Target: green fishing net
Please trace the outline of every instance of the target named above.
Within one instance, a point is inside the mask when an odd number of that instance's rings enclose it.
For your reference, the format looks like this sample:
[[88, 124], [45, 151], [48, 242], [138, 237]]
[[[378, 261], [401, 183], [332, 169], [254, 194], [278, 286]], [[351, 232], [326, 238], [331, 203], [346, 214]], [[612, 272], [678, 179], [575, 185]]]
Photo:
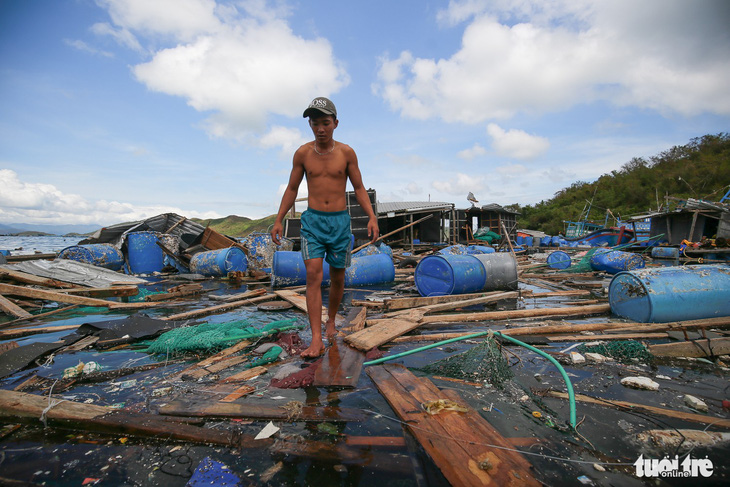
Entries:
[[645, 345], [638, 341], [634, 340], [618, 340], [601, 344], [589, 346], [585, 344], [580, 345], [577, 350], [582, 353], [597, 353], [614, 359], [621, 362], [630, 362], [636, 359], [644, 363], [648, 363], [653, 360], [653, 356], [649, 351]]
[[147, 352], [152, 353], [179, 353], [193, 351], [215, 351], [232, 345], [240, 340], [256, 340], [262, 337], [283, 331], [302, 328], [302, 324], [294, 324], [295, 319], [287, 319], [272, 322], [260, 328], [253, 326], [249, 320], [236, 321], [227, 323], [205, 323], [195, 326], [176, 328], [161, 335], [148, 347]]
[[590, 260], [593, 255], [600, 247], [593, 247], [589, 249], [579, 262], [566, 269], [559, 271], [565, 273], [581, 273], [592, 272], [593, 270], [590, 264]]
[[151, 291], [143, 287], [139, 287], [137, 294], [128, 298], [128, 302], [144, 302], [146, 297], [146, 296], [165, 293], [162, 291]]
[[507, 361], [504, 357], [500, 346], [495, 339], [490, 337], [465, 352], [440, 360], [419, 369], [427, 374], [450, 377], [470, 381], [488, 382], [496, 387], [500, 387], [508, 380], [512, 378], [513, 374]]

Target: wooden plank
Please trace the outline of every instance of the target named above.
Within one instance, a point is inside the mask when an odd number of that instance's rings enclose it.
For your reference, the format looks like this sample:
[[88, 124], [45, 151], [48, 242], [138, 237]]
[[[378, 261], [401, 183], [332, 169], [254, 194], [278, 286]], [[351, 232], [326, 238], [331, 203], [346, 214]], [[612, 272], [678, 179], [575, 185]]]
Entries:
[[362, 330], [365, 326], [366, 319], [367, 315], [367, 307], [358, 307], [356, 308], [352, 308], [348, 314], [345, 318], [345, 323], [341, 326], [341, 331], [348, 334], [356, 332]]
[[311, 406], [302, 406], [300, 412], [290, 410], [282, 406], [268, 406], [240, 403], [204, 402], [193, 402], [176, 400], [166, 404], [159, 409], [160, 415], [202, 417], [220, 417], [239, 418], [259, 420], [304, 421], [318, 422], [325, 421], [339, 422], [344, 421], [363, 421], [366, 417], [365, 413], [358, 409], [351, 408], [324, 406], [317, 407]]
[[242, 397], [255, 391], [256, 389], [255, 387], [248, 385], [244, 385], [233, 391], [233, 392], [222, 399], [220, 401], [225, 403], [232, 402]]
[[251, 343], [247, 341], [241, 341], [215, 354], [184, 369], [171, 377], [165, 378], [165, 381], [169, 379], [174, 380], [184, 375], [189, 375], [194, 374], [196, 370], [203, 369], [238, 352], [251, 345]]
[[730, 353], [730, 337], [722, 338], [700, 339], [689, 341], [653, 345], [649, 345], [649, 351], [653, 356], [670, 357], [713, 357], [728, 354]]
[[149, 295], [145, 297], [145, 301], [158, 301], [169, 300], [177, 298], [200, 294], [202, 291], [202, 285], [198, 283], [191, 283], [189, 284], [184, 284], [170, 288], [167, 292], [158, 294]]
[[[382, 305], [385, 311], [394, 311], [402, 309], [407, 309], [424, 306], [463, 300], [487, 296], [494, 294], [496, 292], [484, 292], [478, 293], [455, 295], [424, 297], [392, 298], [387, 298], [383, 301]], [[381, 303], [376, 304], [381, 305]]]
[[[454, 391], [439, 390], [428, 378], [417, 378], [401, 365], [369, 366], [367, 373], [401, 420], [418, 441], [452, 485], [466, 486], [501, 485], [521, 486], [528, 485], [541, 485], [530, 472], [531, 466], [521, 455], [513, 450], [511, 444], [477, 412], [467, 406], [468, 412], [444, 411], [434, 415], [427, 413], [421, 405], [425, 402], [448, 398], [466, 407], [466, 402]], [[497, 449], [489, 445], [494, 445], [505, 448]]]
[[[719, 418], [714, 416], [705, 415], [680, 411], [640, 404], [625, 401], [595, 398], [577, 393], [574, 397], [577, 401], [611, 407], [622, 410], [624, 409], [660, 415], [697, 423], [706, 424], [716, 427], [730, 428], [730, 419]], [[557, 398], [568, 399], [568, 394], [556, 391], [548, 391], [547, 396]]]
[[201, 317], [231, 310], [242, 306], [249, 305], [276, 298], [275, 294], [269, 294], [250, 298], [252, 299], [242, 299], [225, 303], [187, 312], [171, 315], [161, 319], [170, 321], [183, 320]]
[[36, 299], [82, 305], [87, 306], [106, 307], [112, 309], [124, 309], [147, 308], [158, 305], [154, 303], [124, 303], [108, 301], [101, 299], [70, 295], [60, 292], [50, 291], [30, 288], [0, 283], [0, 294], [4, 294], [27, 297]]
[[419, 322], [410, 321], [399, 319], [380, 320], [379, 323], [347, 336], [343, 339], [352, 346], [363, 351], [368, 351], [410, 331], [419, 326]]
[[250, 380], [259, 376], [266, 373], [268, 369], [263, 366], [257, 366], [232, 375], [227, 377], [222, 380], [221, 379], [221, 383], [228, 383], [244, 381]]
[[25, 284], [37, 285], [46, 287], [61, 288], [74, 288], [76, 285], [48, 278], [38, 276], [20, 271], [4, 268], [0, 268], [0, 276], [3, 276]]
[[13, 316], [17, 318], [29, 318], [33, 316], [32, 314], [26, 311], [8, 299], [4, 296], [0, 294], [0, 310], [9, 315]]
[[344, 387], [355, 388], [359, 379], [365, 358], [365, 354], [359, 350], [354, 349], [348, 345], [339, 337], [337, 337], [331, 347], [328, 348], [321, 364], [316, 370], [313, 385], [318, 386]]
[[43, 318], [59, 313], [76, 308], [80, 305], [69, 305], [71, 306], [62, 307], [48, 312], [36, 314], [30, 317], [26, 318], [19, 318], [15, 320], [0, 324], [0, 329], [13, 327], [15, 325], [25, 321]]
[[652, 331], [691, 330], [701, 328], [721, 328], [730, 327], [730, 316], [721, 317], [697, 320], [691, 320], [675, 322], [661, 323], [625, 323], [617, 329], [622, 329], [631, 330], [638, 329]]
[[568, 341], [588, 341], [621, 340], [659, 339], [668, 337], [667, 332], [663, 333], [631, 333], [619, 334], [607, 333], [591, 335], [565, 335], [549, 336], [548, 339], [555, 342]]
[[425, 317], [420, 321], [424, 323], [466, 322], [479, 321], [500, 320], [522, 318], [544, 317], [551, 316], [583, 316], [608, 313], [610, 312], [610, 304], [600, 304], [600, 305], [554, 308], [537, 308], [518, 310], [460, 314], [443, 315], [430, 317]]
[[1, 354], [9, 350], [16, 348], [18, 348], [18, 343], [14, 341], [9, 341], [11, 342], [0, 343], [0, 354]]
[[106, 297], [125, 297], [134, 296], [139, 293], [139, 289], [137, 285], [116, 285], [116, 286], [97, 288], [85, 288], [77, 287], [65, 289], [58, 291], [64, 293], [89, 297], [103, 298]]
[[[512, 292], [497, 292], [489, 293], [489, 295], [464, 300], [460, 300], [423, 306], [416, 309], [421, 311], [425, 314], [449, 310], [494, 302], [504, 299], [511, 299], [520, 297], [520, 293], [516, 291]], [[395, 317], [409, 312], [409, 309], [383, 315], [389, 317]]]

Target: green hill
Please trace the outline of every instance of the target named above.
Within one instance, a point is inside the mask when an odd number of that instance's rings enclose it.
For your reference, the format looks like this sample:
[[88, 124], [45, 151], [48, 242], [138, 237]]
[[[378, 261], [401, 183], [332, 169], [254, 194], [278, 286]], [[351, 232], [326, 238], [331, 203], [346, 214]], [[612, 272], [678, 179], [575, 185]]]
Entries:
[[[683, 146], [675, 146], [648, 159], [634, 158], [619, 169], [603, 175], [593, 182], [579, 181], [558, 192], [549, 200], [526, 206], [513, 205], [508, 207], [521, 212], [518, 222], [519, 227], [543, 231], [554, 236], [564, 231], [563, 220], [577, 220], [590, 205], [589, 219], [603, 224], [606, 216], [623, 219], [652, 210], [672, 208], [682, 199], [692, 198], [718, 202], [728, 190], [730, 183], [730, 133], [721, 133], [692, 139], [689, 143]], [[609, 218], [608, 225], [614, 224], [613, 218]]]
[[192, 218], [192, 220], [204, 226], [209, 226], [213, 229], [223, 234], [233, 237], [244, 237], [253, 232], [268, 232], [270, 228], [275, 222], [276, 215], [271, 215], [257, 220], [253, 220], [249, 218], [234, 215], [230, 215], [224, 218], [214, 219], [200, 219]]

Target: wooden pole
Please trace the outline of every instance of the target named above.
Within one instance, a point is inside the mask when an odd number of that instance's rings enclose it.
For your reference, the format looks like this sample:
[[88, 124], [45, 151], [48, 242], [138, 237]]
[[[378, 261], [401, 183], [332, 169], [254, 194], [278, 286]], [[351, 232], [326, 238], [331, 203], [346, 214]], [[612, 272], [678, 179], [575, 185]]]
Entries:
[[[429, 215], [409, 224], [406, 225], [386, 234], [379, 237], [376, 242], [405, 229], [417, 224], [430, 218], [434, 215], [429, 213]], [[352, 250], [353, 254], [358, 251], [368, 246], [371, 243], [366, 243]]]

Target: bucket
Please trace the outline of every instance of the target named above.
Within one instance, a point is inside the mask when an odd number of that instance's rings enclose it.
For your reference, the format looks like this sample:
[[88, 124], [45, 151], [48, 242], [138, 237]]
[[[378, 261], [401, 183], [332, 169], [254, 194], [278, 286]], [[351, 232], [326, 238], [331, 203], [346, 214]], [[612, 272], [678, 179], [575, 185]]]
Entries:
[[134, 232], [127, 234], [127, 256], [130, 273], [135, 274], [144, 274], [161, 271], [163, 267], [163, 250], [157, 245], [158, 237], [158, 233], [151, 231], [145, 231], [141, 232]]
[[345, 286], [358, 286], [378, 284], [392, 282], [395, 280], [395, 267], [392, 259], [386, 252], [362, 256], [351, 259], [351, 265], [345, 270]]
[[571, 259], [570, 255], [563, 251], [554, 251], [548, 255], [546, 261], [549, 267], [553, 269], [566, 269], [570, 267], [571, 263]]
[[609, 286], [609, 301], [612, 313], [620, 317], [643, 323], [660, 323], [674, 321], [696, 320], [715, 317], [730, 316], [730, 266], [723, 264], [661, 267], [621, 272], [614, 276]]
[[[271, 274], [271, 283], [272, 287], [300, 286], [306, 284], [306, 267], [301, 252], [297, 251], [276, 251], [273, 256]], [[323, 263], [323, 276], [322, 285], [328, 284], [330, 280], [329, 271], [329, 265], [325, 260]]]
[[675, 247], [665, 247], [662, 246], [658, 247], [653, 247], [650, 254], [652, 258], [661, 259], [677, 259], [679, 256], [679, 249]]
[[97, 266], [116, 271], [120, 270], [124, 263], [124, 258], [122, 253], [116, 246], [109, 244], [88, 244], [84, 245], [69, 246], [60, 251], [57, 258], [72, 260]]
[[[477, 257], [468, 255], [434, 255], [423, 258], [416, 267], [415, 274], [415, 284], [421, 296], [431, 296], [472, 293], [481, 291], [484, 287], [486, 280], [485, 268]], [[482, 254], [488, 256], [497, 254]]]
[[626, 271], [645, 268], [645, 260], [639, 255], [628, 252], [601, 249], [594, 253], [590, 260], [591, 268], [596, 271], [604, 271], [611, 274], [615, 274], [622, 271]]
[[191, 272], [201, 274], [205, 276], [225, 276], [230, 272], [243, 272], [247, 270], [248, 264], [245, 253], [239, 247], [230, 247], [230, 248], [206, 251], [197, 253], [190, 259], [190, 268]]
[[517, 261], [511, 253], [494, 253], [490, 254], [484, 254], [474, 256], [479, 260], [483, 266], [486, 274], [485, 283], [481, 290], [487, 291], [498, 290], [514, 290], [518, 289]]

